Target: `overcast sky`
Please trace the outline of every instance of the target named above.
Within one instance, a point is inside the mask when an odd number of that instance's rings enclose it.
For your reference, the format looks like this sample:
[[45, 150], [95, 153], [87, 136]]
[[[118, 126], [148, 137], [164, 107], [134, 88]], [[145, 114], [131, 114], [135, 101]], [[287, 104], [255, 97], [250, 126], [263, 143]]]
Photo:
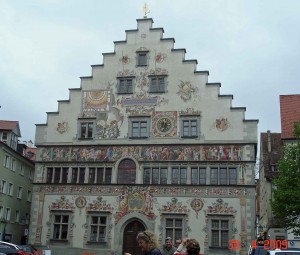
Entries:
[[[232, 107], [246, 107], [246, 119], [259, 119], [258, 132], [281, 132], [280, 118], [279, 95], [300, 94], [300, 0], [292, 0], [148, 0], [149, 12], [146, 17], [154, 19], [153, 27], [164, 27], [164, 38], [175, 38], [175, 48], [186, 48], [186, 59], [198, 59], [197, 71], [209, 70], [209, 82], [221, 82], [220, 94], [230, 94], [234, 96]], [[137, 28], [136, 19], [143, 18], [143, 6], [145, 1], [135, 0], [0, 0], [0, 120], [19, 120], [21, 131], [21, 141], [35, 140], [35, 124], [46, 124], [47, 116], [46, 112], [54, 112], [58, 110], [58, 100], [69, 100], [69, 88], [80, 88], [80, 76], [91, 76], [91, 65], [104, 63], [102, 53], [114, 52], [114, 41], [125, 40], [125, 30]]]

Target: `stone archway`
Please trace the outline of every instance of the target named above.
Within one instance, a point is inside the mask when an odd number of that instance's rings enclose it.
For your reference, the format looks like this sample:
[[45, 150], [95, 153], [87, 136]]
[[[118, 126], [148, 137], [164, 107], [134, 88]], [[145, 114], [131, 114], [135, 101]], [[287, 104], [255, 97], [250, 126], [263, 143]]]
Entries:
[[136, 255], [141, 255], [143, 254], [140, 249], [136, 240], [137, 234], [145, 230], [145, 228], [144, 224], [140, 221], [135, 219], [127, 224], [124, 230], [123, 235], [123, 243], [122, 254], [126, 253], [125, 252]]

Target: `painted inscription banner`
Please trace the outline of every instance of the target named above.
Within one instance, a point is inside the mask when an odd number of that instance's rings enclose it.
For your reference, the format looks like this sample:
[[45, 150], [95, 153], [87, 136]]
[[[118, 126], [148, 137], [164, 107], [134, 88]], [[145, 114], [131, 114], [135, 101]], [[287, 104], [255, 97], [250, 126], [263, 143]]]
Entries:
[[105, 161], [114, 162], [123, 157], [132, 157], [139, 161], [156, 161], [154, 160], [163, 161], [242, 161], [247, 146], [229, 145], [184, 145], [178, 146], [179, 145], [169, 146], [100, 146], [78, 147], [48, 147], [40, 148], [38, 154], [39, 156], [38, 161], [77, 161], [81, 162], [92, 161]]

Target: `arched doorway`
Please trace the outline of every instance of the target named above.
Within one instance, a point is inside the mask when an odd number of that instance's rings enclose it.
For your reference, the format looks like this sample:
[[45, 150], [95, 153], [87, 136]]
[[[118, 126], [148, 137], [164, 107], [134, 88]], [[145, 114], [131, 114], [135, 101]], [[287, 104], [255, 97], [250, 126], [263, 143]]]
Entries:
[[124, 230], [123, 237], [123, 249], [122, 254], [124, 254], [124, 252], [127, 252], [134, 255], [141, 255], [143, 254], [140, 249], [136, 240], [137, 234], [145, 230], [145, 226], [139, 221], [138, 220], [134, 220], [127, 224], [127, 225]]
[[136, 176], [136, 165], [134, 161], [130, 159], [125, 159], [121, 161], [118, 167], [117, 183], [120, 184], [135, 184]]

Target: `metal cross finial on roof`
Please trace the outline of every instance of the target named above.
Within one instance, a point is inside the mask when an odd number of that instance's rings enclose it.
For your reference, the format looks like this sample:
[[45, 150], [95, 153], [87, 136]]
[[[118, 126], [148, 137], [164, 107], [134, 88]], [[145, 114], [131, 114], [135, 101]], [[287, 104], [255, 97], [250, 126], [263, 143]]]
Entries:
[[149, 9], [147, 4], [145, 3], [143, 7], [144, 14], [144, 18], [147, 18], [147, 14], [150, 13]]

